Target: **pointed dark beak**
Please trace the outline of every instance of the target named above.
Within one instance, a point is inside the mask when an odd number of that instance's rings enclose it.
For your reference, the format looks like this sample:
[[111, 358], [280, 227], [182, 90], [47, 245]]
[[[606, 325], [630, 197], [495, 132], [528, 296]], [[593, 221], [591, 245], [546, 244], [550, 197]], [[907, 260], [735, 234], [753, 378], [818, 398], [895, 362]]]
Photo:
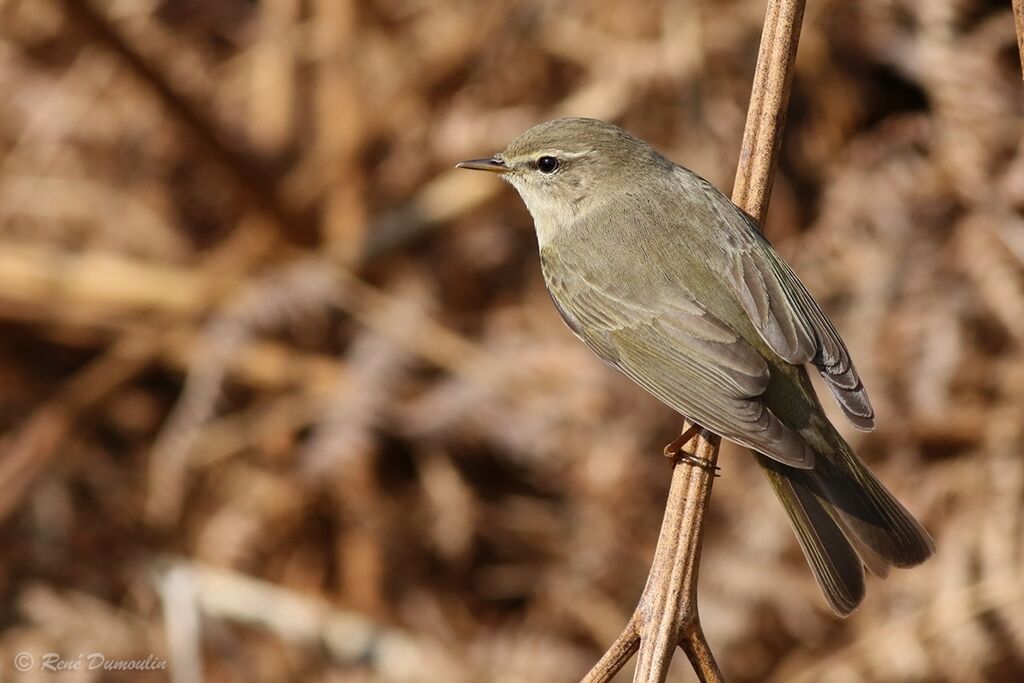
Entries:
[[462, 168], [474, 170], [486, 171], [494, 173], [504, 173], [509, 170], [502, 159], [491, 157], [493, 158], [477, 159], [463, 161], [456, 164], [456, 168]]

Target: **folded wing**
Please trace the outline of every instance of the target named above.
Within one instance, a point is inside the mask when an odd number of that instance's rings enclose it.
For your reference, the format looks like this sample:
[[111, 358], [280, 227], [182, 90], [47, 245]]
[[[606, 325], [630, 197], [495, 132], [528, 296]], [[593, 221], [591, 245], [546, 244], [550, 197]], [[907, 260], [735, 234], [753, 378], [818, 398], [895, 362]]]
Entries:
[[596, 284], [561, 264], [545, 268], [547, 286], [567, 324], [601, 357], [684, 416], [721, 435], [793, 467], [810, 468], [814, 462], [814, 453], [795, 432], [783, 425], [761, 400], [770, 378], [766, 362], [745, 340], [694, 302], [677, 293], [668, 300], [655, 299], [641, 305], [614, 291], [614, 283]]

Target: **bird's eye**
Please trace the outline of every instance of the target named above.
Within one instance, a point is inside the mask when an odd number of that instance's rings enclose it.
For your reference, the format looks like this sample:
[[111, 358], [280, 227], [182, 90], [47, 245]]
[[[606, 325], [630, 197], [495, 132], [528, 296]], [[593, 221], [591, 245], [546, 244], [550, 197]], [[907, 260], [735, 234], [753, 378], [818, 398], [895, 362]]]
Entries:
[[549, 174], [553, 173], [558, 169], [559, 165], [558, 159], [552, 156], [542, 156], [537, 161], [537, 167], [539, 171], [545, 174]]

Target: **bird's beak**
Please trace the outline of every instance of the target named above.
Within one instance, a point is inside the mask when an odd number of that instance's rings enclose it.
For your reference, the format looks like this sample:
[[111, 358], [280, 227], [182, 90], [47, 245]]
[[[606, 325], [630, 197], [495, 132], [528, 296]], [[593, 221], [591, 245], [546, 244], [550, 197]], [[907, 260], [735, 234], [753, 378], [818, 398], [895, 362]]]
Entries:
[[502, 174], [509, 170], [504, 161], [496, 157], [477, 159], [463, 161], [456, 164], [456, 168], [463, 168], [473, 170], [479, 170]]

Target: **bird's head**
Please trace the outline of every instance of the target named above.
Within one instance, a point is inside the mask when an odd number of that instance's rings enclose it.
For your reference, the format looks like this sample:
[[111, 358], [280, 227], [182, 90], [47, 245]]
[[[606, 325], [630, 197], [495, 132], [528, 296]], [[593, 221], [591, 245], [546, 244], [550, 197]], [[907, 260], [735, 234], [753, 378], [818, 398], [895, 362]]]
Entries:
[[498, 173], [516, 188], [533, 217], [540, 237], [544, 242], [544, 233], [566, 224], [589, 209], [621, 192], [646, 185], [646, 174], [670, 168], [671, 164], [647, 144], [612, 124], [590, 118], [562, 118], [537, 125], [518, 136], [501, 152], [492, 157], [461, 162], [457, 167]]

